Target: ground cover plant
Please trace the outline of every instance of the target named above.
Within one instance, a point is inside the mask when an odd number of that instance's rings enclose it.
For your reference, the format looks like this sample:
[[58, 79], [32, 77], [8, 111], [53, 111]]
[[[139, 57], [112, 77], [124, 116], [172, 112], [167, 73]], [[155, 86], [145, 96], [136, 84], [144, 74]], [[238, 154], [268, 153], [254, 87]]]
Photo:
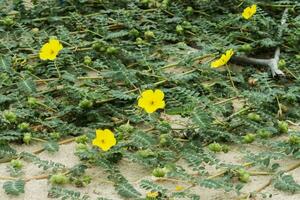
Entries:
[[[300, 106], [300, 3], [296, 1], [220, 0], [26, 0], [1, 0], [0, 8], [0, 164], [7, 164], [8, 176], [0, 174], [0, 180], [4, 180], [2, 187], [6, 194], [11, 197], [26, 193], [25, 186], [30, 180], [47, 179], [50, 185], [48, 198], [75, 199], [94, 199], [88, 194], [82, 194], [75, 187], [86, 187], [97, 178], [85, 173], [90, 167], [105, 171], [106, 177], [121, 199], [201, 199], [202, 194], [192, 189], [198, 186], [235, 193], [237, 199], [254, 199], [267, 187], [273, 187], [277, 190], [292, 194], [297, 198], [300, 186], [290, 172], [300, 167], [300, 134], [299, 130]], [[45, 151], [55, 154], [61, 146], [71, 142], [76, 142], [75, 154], [81, 162], [71, 168], [55, 161], [40, 159], [39, 154]], [[122, 173], [119, 168], [123, 159], [146, 168], [153, 179], [143, 179], [138, 182], [139, 188], [133, 185]], [[231, 151], [232, 145], [238, 145], [243, 154], [243, 163], [235, 164], [223, 162], [218, 156]], [[256, 191], [242, 191], [255, 175], [269, 175], [269, 180]], [[27, 177], [22, 170], [27, 163], [32, 163], [45, 171], [43, 175]], [[16, 150], [16, 146], [32, 145], [38, 142], [42, 147], [32, 152]], [[159, 181], [176, 182], [176, 187], [173, 191], [163, 186]], [[243, 150], [256, 145], [264, 149], [259, 153]], [[291, 166], [279, 162], [287, 158], [294, 162]], [[209, 173], [208, 166], [218, 169], [216, 173]], [[179, 161], [184, 162], [191, 171], [180, 165]], [[99, 194], [95, 199], [110, 199]]]

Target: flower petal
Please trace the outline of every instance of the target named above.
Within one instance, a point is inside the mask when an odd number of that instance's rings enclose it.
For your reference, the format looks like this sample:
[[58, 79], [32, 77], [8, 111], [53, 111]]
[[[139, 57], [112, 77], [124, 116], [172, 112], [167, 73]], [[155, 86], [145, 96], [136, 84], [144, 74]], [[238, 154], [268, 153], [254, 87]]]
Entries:
[[145, 98], [149, 98], [153, 96], [153, 90], [146, 90], [142, 92], [141, 97]]
[[138, 102], [138, 106], [142, 108], [145, 108], [148, 104], [149, 106], [149, 102], [146, 98], [140, 97], [142, 98], [139, 98]]
[[157, 89], [154, 91], [154, 95], [155, 97], [153, 98], [157, 99], [162, 100], [164, 99], [164, 94], [162, 90]]

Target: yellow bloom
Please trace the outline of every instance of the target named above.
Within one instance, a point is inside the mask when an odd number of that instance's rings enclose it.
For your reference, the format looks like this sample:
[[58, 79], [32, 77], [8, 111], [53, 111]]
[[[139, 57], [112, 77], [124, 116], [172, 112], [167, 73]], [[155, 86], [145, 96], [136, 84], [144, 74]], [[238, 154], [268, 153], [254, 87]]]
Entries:
[[246, 19], [248, 19], [252, 17], [256, 12], [256, 9], [257, 7], [254, 3], [253, 5], [246, 8], [244, 10], [242, 14], [242, 16]]
[[147, 90], [143, 92], [142, 92], [141, 96], [138, 101], [138, 106], [142, 108], [144, 108], [147, 113], [152, 113], [156, 111], [158, 109], [162, 109], [165, 107], [164, 94], [162, 90], [156, 89], [155, 91], [151, 90]]
[[212, 62], [211, 65], [212, 68], [216, 68], [220, 67], [224, 65], [229, 61], [232, 56], [234, 52], [233, 53], [233, 49], [229, 49], [231, 50], [227, 50], [225, 54], [222, 54], [221, 58], [220, 58], [217, 60]]
[[146, 197], [150, 198], [154, 198], [158, 197], [159, 193], [157, 192], [148, 192], [146, 195]]
[[175, 187], [175, 191], [180, 191], [184, 190], [184, 187], [179, 185], [178, 185], [176, 186]]
[[40, 59], [45, 60], [55, 60], [60, 50], [64, 49], [63, 48], [62, 44], [56, 39], [51, 39], [45, 44], [44, 44], [40, 50], [39, 55]]
[[113, 133], [108, 129], [103, 130], [99, 129], [97, 129], [96, 132], [96, 137], [92, 142], [93, 145], [97, 146], [103, 150], [103, 151], [107, 151], [113, 146], [116, 144], [116, 140]]

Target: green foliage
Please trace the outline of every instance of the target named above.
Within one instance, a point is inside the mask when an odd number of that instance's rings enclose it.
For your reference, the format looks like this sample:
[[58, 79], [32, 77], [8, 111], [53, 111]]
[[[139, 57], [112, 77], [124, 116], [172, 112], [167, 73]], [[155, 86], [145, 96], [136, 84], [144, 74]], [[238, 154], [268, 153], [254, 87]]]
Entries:
[[7, 194], [14, 195], [18, 195], [25, 192], [24, 190], [25, 182], [26, 181], [21, 180], [17, 180], [15, 181], [10, 181], [4, 182], [3, 187], [3, 188]]
[[[5, 161], [15, 158], [28, 160], [45, 170], [60, 171], [67, 168], [62, 164], [40, 159], [37, 155], [24, 152], [18, 155], [10, 144], [31, 144], [38, 140], [43, 142], [43, 149], [53, 153], [59, 150], [59, 139], [77, 137], [76, 154], [83, 164], [70, 169], [70, 181], [79, 187], [90, 183], [90, 178], [84, 176], [85, 166], [95, 165], [104, 169], [120, 195], [125, 198], [142, 198], [142, 194], [122, 175], [116, 164], [123, 158], [145, 166], [150, 170], [163, 169], [171, 163], [175, 166], [163, 176], [176, 178], [209, 188], [239, 191], [242, 187], [234, 182], [232, 173], [227, 173], [222, 177], [215, 179], [206, 179], [208, 173], [204, 166], [208, 164], [218, 168], [224, 167], [224, 163], [218, 160], [214, 152], [227, 152], [226, 143], [244, 145], [261, 145], [271, 149], [258, 154], [246, 152], [245, 160], [277, 172], [278, 163], [271, 163], [290, 155], [297, 159], [300, 159], [299, 133], [291, 131], [288, 122], [299, 122], [300, 114], [300, 67], [299, 43], [300, 39], [300, 26], [299, 3], [295, 1], [267, 1], [245, 0], [242, 5], [240, 0], [227, 1], [213, 0], [176, 0], [172, 1], [160, 0], [67, 0], [32, 1], [28, 0], [3, 0], [0, 5], [0, 161]], [[280, 66], [287, 76], [274, 79], [265, 67], [234, 64], [230, 62], [222, 69], [210, 69], [210, 63], [231, 47], [234, 51], [234, 55], [262, 58], [271, 58], [276, 47], [281, 47]], [[149, 115], [137, 106], [137, 100], [143, 90], [160, 88], [165, 93], [166, 108]], [[111, 128], [117, 139], [117, 144], [106, 153], [91, 146], [91, 142], [95, 135], [95, 129]], [[65, 46], [55, 61], [41, 61], [38, 55], [40, 49], [51, 37], [55, 37]], [[54, 197], [65, 199], [85, 199], [89, 198], [77, 192], [53, 186], [49, 193]], [[290, 177], [280, 176], [276, 180], [274, 187], [296, 192], [297, 188]], [[243, 8], [252, 4], [258, 4], [257, 13], [249, 20], [243, 19], [241, 15]], [[144, 189], [165, 193], [169, 192], [159, 185], [144, 179], [140, 184]], [[21, 194], [21, 181], [6, 182], [8, 194]], [[169, 195], [173, 197], [199, 199], [199, 196], [191, 191], [183, 191]], [[200, 176], [195, 177], [176, 164], [181, 158]], [[269, 139], [282, 133], [288, 135], [288, 140], [273, 141]], [[228, 166], [228, 172], [236, 171], [236, 166]], [[247, 182], [249, 177], [245, 175], [239, 180]], [[288, 12], [281, 18], [284, 8], [288, 8]], [[184, 122], [177, 122], [173, 118], [180, 117]], [[281, 19], [286, 20], [286, 25], [281, 25]]]
[[281, 174], [277, 176], [274, 182], [274, 187], [279, 190], [281, 190], [287, 192], [294, 193], [300, 191], [300, 185], [296, 183], [292, 176], [291, 175]]

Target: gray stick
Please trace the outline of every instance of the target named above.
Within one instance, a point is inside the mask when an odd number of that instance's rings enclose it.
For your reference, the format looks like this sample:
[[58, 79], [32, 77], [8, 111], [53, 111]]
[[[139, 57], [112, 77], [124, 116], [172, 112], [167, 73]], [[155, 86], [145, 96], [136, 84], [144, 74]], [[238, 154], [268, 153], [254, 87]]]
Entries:
[[[280, 54], [280, 47], [277, 47], [275, 51], [274, 57], [270, 59], [261, 59], [248, 57], [242, 56], [236, 56], [232, 57], [231, 61], [239, 63], [249, 64], [256, 65], [261, 65], [269, 67], [272, 73], [273, 77], [277, 75], [281, 75], [284, 76], [284, 74], [279, 68], [278, 70], [278, 65]], [[288, 8], [286, 8], [283, 13], [281, 21], [281, 27], [278, 34], [280, 39], [281, 36], [282, 38], [283, 30], [286, 24], [286, 20], [287, 16]]]

